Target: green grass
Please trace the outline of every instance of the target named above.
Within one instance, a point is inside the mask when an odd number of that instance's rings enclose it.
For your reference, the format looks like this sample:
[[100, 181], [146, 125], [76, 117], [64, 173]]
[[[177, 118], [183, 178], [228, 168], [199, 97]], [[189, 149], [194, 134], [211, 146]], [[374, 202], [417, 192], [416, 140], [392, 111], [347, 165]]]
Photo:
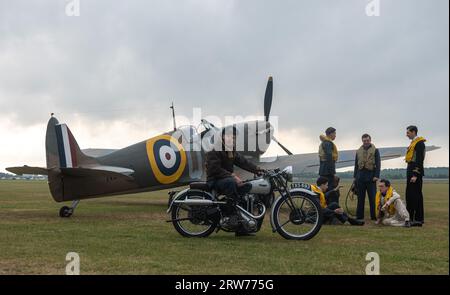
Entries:
[[[166, 220], [167, 192], [157, 192], [82, 201], [71, 219], [58, 218], [58, 210], [62, 205], [52, 200], [45, 182], [23, 181], [0, 181], [0, 274], [65, 274], [66, 252], [74, 251], [80, 254], [81, 274], [364, 274], [366, 265], [365, 257], [368, 252], [377, 252], [380, 256], [381, 274], [449, 274], [448, 182], [430, 182], [424, 184], [426, 223], [423, 228], [390, 228], [367, 224], [363, 227], [339, 226], [324, 226], [316, 237], [309, 241], [288, 241], [272, 231], [267, 217], [262, 230], [256, 236], [237, 238], [232, 234], [220, 232], [205, 239], [189, 239], [181, 237]], [[404, 183], [393, 183], [399, 194], [404, 195]], [[350, 184], [345, 183], [344, 192]]]

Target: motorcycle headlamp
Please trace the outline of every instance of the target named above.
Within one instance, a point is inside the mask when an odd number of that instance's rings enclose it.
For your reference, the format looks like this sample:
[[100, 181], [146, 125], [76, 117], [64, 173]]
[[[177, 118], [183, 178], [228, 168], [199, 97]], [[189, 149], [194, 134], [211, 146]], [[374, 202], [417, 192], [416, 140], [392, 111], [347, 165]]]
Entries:
[[292, 166], [288, 166], [282, 170], [282, 174], [285, 179], [290, 182], [292, 182], [293, 177]]

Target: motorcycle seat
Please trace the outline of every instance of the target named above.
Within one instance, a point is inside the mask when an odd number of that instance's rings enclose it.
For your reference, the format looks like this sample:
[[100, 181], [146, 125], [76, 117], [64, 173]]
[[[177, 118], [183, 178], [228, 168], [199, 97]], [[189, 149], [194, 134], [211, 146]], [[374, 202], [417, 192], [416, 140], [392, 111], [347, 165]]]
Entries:
[[194, 189], [206, 191], [211, 191], [211, 189], [210, 185], [206, 182], [193, 182], [189, 184], [190, 188], [190, 189]]

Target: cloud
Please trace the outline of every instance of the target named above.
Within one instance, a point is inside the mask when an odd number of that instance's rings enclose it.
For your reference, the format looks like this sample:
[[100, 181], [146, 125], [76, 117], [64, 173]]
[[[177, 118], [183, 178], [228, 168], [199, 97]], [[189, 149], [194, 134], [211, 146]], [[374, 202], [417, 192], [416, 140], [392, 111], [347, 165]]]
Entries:
[[[65, 16], [65, 5], [71, 1], [12, 1], [0, 0], [0, 116], [32, 137], [31, 127], [45, 124], [51, 112], [55, 112], [60, 120], [91, 134], [94, 130], [90, 126], [134, 123], [135, 128], [144, 127], [142, 135], [171, 127], [169, 104], [174, 101], [178, 115], [191, 116], [193, 107], [201, 107], [204, 115], [262, 115], [263, 99], [267, 75], [274, 75], [275, 85], [272, 115], [279, 117], [280, 137], [288, 142], [297, 134], [304, 139], [292, 141], [291, 150], [316, 150], [313, 144], [326, 127], [332, 125], [337, 128], [341, 147], [352, 148], [359, 143], [360, 133], [369, 132], [382, 145], [405, 145], [404, 128], [410, 124], [417, 124], [430, 143], [443, 146], [446, 153], [438, 162], [448, 166], [448, 32], [448, 2], [444, 0], [428, 1], [414, 0], [381, 1], [381, 17], [367, 17], [364, 6], [370, 1], [353, 0], [289, 1], [176, 0], [140, 1], [81, 0], [80, 17]], [[118, 144], [103, 136], [105, 129], [97, 136], [106, 147]], [[0, 126], [2, 139], [10, 135], [7, 125]], [[25, 159], [35, 159], [40, 155], [34, 154]]]

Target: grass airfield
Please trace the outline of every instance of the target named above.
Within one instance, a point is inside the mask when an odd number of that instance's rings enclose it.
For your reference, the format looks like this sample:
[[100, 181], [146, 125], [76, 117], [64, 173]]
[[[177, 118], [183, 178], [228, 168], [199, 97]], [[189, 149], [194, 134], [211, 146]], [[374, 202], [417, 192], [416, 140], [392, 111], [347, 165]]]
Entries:
[[[287, 241], [276, 233], [272, 233], [267, 215], [262, 230], [254, 237], [236, 237], [232, 234], [220, 232], [203, 239], [190, 239], [181, 237], [174, 229], [171, 223], [166, 223], [167, 191], [112, 197], [81, 201], [72, 218], [63, 219], [58, 216], [59, 208], [64, 204], [54, 202], [50, 195], [46, 182], [38, 181], [1, 180], [0, 185], [0, 274], [65, 274], [66, 263], [65, 259], [67, 252], [77, 252], [80, 256], [81, 274], [364, 274], [367, 263], [365, 257], [368, 252], [377, 252], [380, 257], [380, 274], [449, 274], [449, 181], [424, 182], [426, 224], [421, 228], [392, 228], [375, 225], [368, 220], [364, 227], [340, 226], [323, 226], [318, 235], [309, 241]], [[392, 184], [404, 199], [404, 181]], [[345, 202], [345, 195], [351, 183], [345, 182], [340, 204]]]

